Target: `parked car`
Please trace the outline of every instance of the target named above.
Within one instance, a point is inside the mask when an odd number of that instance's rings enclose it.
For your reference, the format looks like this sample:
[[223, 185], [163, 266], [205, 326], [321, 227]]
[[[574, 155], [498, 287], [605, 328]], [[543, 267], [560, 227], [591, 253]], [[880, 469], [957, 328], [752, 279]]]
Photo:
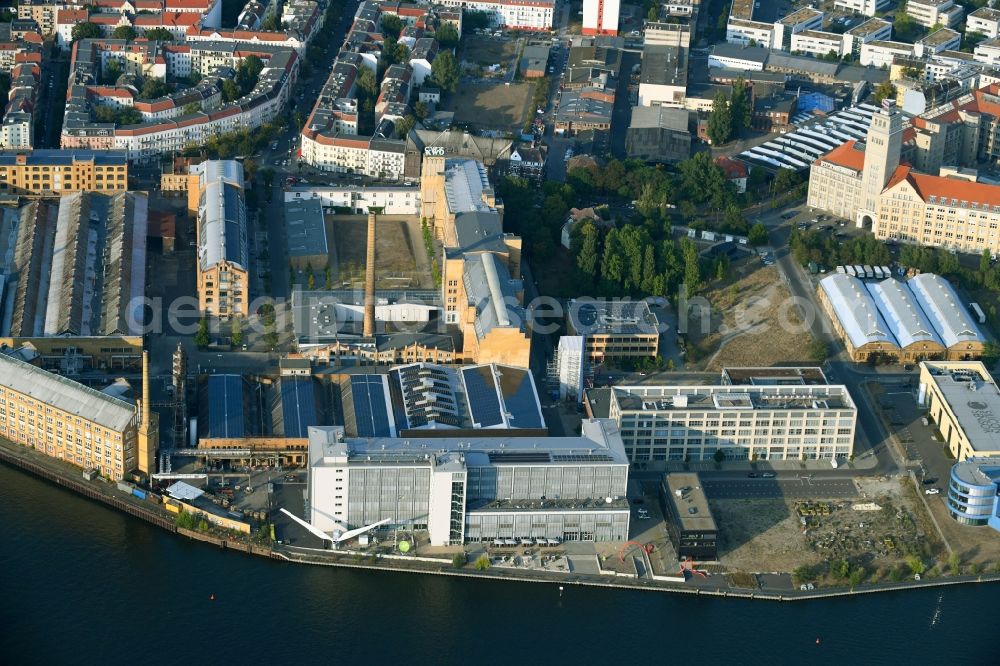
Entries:
[[752, 472], [751, 472], [747, 474], [748, 479], [749, 478], [757, 478], [758, 475], [756, 473]]
[[937, 482], [937, 478], [928, 478], [923, 480], [923, 484], [926, 485], [932, 485]]
[[762, 478], [775, 478], [777, 474], [770, 472], [766, 472], [761, 475]]
[[937, 488], [929, 488], [924, 491], [926, 495], [936, 495], [940, 493], [940, 490]]

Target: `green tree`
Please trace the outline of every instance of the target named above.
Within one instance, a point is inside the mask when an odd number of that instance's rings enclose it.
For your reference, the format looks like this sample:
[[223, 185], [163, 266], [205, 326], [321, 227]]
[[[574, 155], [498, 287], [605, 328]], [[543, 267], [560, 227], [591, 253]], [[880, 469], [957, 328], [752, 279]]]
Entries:
[[808, 348], [809, 358], [816, 362], [820, 362], [826, 360], [829, 354], [829, 349], [828, 345], [825, 341], [817, 339], [813, 339], [810, 343]]
[[724, 94], [720, 91], [716, 95], [713, 101], [713, 105], [707, 121], [707, 133], [713, 145], [721, 145], [728, 142], [733, 133], [733, 123], [731, 111], [727, 100]]
[[71, 33], [72, 41], [75, 42], [84, 39], [91, 39], [100, 38], [102, 34], [100, 27], [96, 24], [89, 22], [83, 22], [73, 26]]
[[775, 192], [781, 194], [789, 191], [799, 186], [802, 181], [798, 173], [791, 169], [782, 168], [777, 171], [774, 178], [773, 185]]
[[137, 35], [136, 29], [129, 25], [120, 25], [115, 28], [112, 33], [112, 38], [131, 41], [136, 39]]
[[841, 559], [835, 562], [830, 566], [831, 574], [838, 579], [847, 579], [850, 572], [850, 563], [846, 560]]
[[415, 117], [419, 120], [424, 120], [429, 114], [429, 110], [425, 102], [419, 101], [415, 103], [413, 108]]
[[1000, 362], [1000, 344], [991, 341], [986, 343], [985, 343], [982, 356], [983, 363], [990, 367], [995, 366], [999, 360]]
[[456, 28], [450, 23], [443, 23], [435, 30], [435, 37], [441, 46], [445, 48], [453, 48], [458, 45], [460, 37]]
[[161, 27], [150, 29], [145, 31], [143, 36], [150, 41], [174, 41], [174, 35], [168, 30]]
[[241, 94], [239, 86], [231, 79], [223, 79], [221, 87], [221, 91], [222, 97], [225, 102], [231, 102], [239, 98]]
[[894, 35], [899, 41], [914, 42], [919, 35], [923, 32], [923, 28], [910, 15], [904, 11], [897, 11], [894, 18], [893, 25], [893, 31]]
[[203, 77], [200, 73], [196, 71], [192, 71], [188, 77], [188, 81], [189, 85], [193, 86], [197, 85], [201, 81]]
[[173, 92], [173, 88], [163, 80], [154, 78], [147, 78], [144, 82], [139, 94], [139, 98], [148, 100], [163, 97]]
[[484, 571], [490, 568], [490, 559], [486, 554], [482, 554], [474, 561], [474, 566], [477, 571]]
[[416, 118], [412, 115], [408, 114], [403, 118], [397, 121], [396, 122], [396, 135], [400, 138], [405, 138], [414, 127], [416, 123]]
[[114, 85], [122, 73], [121, 63], [115, 59], [108, 59], [102, 69], [102, 82], [106, 85]]
[[599, 244], [599, 236], [596, 227], [590, 222], [584, 222], [580, 228], [580, 238], [581, 240], [580, 249], [576, 257], [577, 266], [584, 275], [591, 280], [592, 286], [598, 274]]
[[261, 23], [261, 30], [266, 31], [278, 31], [281, 26], [279, 18], [276, 14], [272, 14]]
[[210, 341], [208, 319], [203, 317], [199, 322], [198, 329], [194, 337], [195, 344], [200, 348], [207, 347]]
[[756, 222], [751, 228], [748, 234], [748, 241], [750, 245], [756, 247], [768, 244], [768, 233], [766, 227], [760, 222]]
[[467, 563], [467, 557], [465, 552], [454, 554], [452, 561], [452, 565], [455, 569], [464, 567]]
[[698, 249], [690, 239], [686, 237], [682, 239], [682, 249], [684, 260], [684, 283], [686, 288], [686, 292], [689, 297], [694, 295], [700, 289], [701, 283], [701, 269]]
[[647, 20], [651, 22], [657, 22], [659, 19], [659, 7], [656, 5], [650, 7], [647, 13]]
[[722, 449], [717, 449], [713, 455], [713, 459], [715, 463], [720, 464], [725, 460], [725, 454]]
[[742, 77], [738, 77], [733, 85], [730, 103], [731, 115], [731, 120], [733, 128], [733, 133], [738, 136], [742, 131], [750, 128], [752, 120], [752, 116], [753, 110], [752, 105], [751, 92], [745, 81]]
[[182, 114], [187, 115], [197, 113], [201, 111], [201, 105], [197, 102], [190, 102], [184, 106], [182, 110]]
[[403, 24], [399, 16], [392, 14], [384, 14], [381, 19], [381, 31], [385, 36], [390, 37], [394, 40], [398, 39], [403, 28]]
[[363, 67], [357, 78], [357, 87], [362, 94], [368, 97], [374, 98], [378, 92], [378, 84], [374, 73], [368, 67]]
[[879, 104], [886, 98], [895, 99], [897, 94], [897, 89], [890, 81], [886, 80], [879, 84], [875, 89], [874, 94], [876, 103]]
[[913, 574], [919, 575], [925, 573], [926, 567], [919, 555], [912, 554], [906, 557], [907, 565]]
[[453, 54], [449, 51], [442, 51], [437, 55], [432, 64], [432, 77], [437, 86], [446, 91], [454, 92], [457, 87], [459, 79], [459, 68], [456, 60]]
[[143, 118], [140, 112], [136, 109], [132, 107], [126, 107], [116, 110], [116, 124], [121, 126], [128, 125], [135, 125], [143, 123]]
[[492, 18], [489, 13], [482, 11], [464, 11], [462, 18], [463, 27], [469, 32], [488, 28], [491, 24]]
[[953, 551], [950, 554], [948, 558], [948, 565], [949, 571], [953, 576], [957, 576], [960, 572], [960, 557], [958, 553]]
[[238, 317], [233, 317], [231, 321], [231, 329], [230, 342], [233, 347], [238, 347], [242, 344], [243, 338], [242, 323]]
[[984, 249], [980, 257], [979, 270], [982, 276], [985, 278], [985, 275], [990, 271], [991, 267], [991, 253], [989, 249]]

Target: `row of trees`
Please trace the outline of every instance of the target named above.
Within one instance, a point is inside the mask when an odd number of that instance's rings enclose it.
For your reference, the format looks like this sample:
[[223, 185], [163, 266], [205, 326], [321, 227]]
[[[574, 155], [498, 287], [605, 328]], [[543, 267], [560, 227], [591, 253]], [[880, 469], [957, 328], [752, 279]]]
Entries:
[[789, 240], [789, 246], [796, 261], [803, 265], [812, 262], [829, 265], [888, 265], [892, 261], [890, 253], [884, 243], [869, 234], [841, 243], [831, 234], [812, 230], [801, 231], [793, 228]]
[[571, 249], [574, 255], [578, 277], [577, 283], [585, 292], [600, 295], [667, 296], [684, 283], [689, 294], [695, 293], [702, 284], [704, 268], [696, 246], [689, 238], [683, 238], [679, 243], [667, 236], [657, 240], [643, 226], [631, 225], [601, 231], [591, 222], [585, 222], [574, 231]]
[[[83, 22], [72, 26], [71, 37], [74, 42], [83, 39], [94, 39], [103, 37], [103, 32], [100, 26], [91, 22]], [[145, 31], [141, 36], [150, 41], [174, 41], [174, 36], [170, 31], [164, 28], [154, 28]], [[140, 37], [139, 33], [133, 26], [123, 25], [115, 28], [112, 32], [111, 38], [132, 41]]]

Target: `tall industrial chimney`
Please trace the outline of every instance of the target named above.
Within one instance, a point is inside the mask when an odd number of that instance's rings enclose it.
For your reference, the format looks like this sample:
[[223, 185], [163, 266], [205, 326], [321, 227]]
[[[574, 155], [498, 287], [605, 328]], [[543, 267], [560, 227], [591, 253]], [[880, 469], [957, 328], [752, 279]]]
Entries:
[[375, 334], [375, 262], [376, 240], [376, 214], [370, 211], [368, 215], [367, 244], [364, 321], [363, 336], [372, 338]]
[[150, 423], [151, 402], [150, 397], [150, 385], [149, 352], [143, 349], [142, 360], [142, 380], [143, 384], [142, 391], [142, 425], [148, 428]]
[[141, 420], [137, 429], [137, 469], [148, 478], [156, 471], [156, 462], [159, 446], [159, 422], [152, 412], [151, 407], [149, 353], [145, 349], [142, 354], [142, 383]]

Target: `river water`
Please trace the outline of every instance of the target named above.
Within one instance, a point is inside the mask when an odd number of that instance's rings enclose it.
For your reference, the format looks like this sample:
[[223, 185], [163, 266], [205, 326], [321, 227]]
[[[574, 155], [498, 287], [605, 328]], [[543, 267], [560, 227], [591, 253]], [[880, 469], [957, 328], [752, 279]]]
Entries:
[[345, 663], [349, 660], [396, 664], [489, 664], [638, 663], [661, 664], [854, 663], [1000, 663], [997, 645], [999, 586], [962, 586], [797, 603], [775, 603], [569, 586], [560, 595], [557, 585], [499, 582], [386, 572], [366, 572], [278, 563], [222, 551], [175, 536], [0, 464], [0, 524], [4, 529], [0, 558], [0, 656], [6, 664], [248, 664]]

